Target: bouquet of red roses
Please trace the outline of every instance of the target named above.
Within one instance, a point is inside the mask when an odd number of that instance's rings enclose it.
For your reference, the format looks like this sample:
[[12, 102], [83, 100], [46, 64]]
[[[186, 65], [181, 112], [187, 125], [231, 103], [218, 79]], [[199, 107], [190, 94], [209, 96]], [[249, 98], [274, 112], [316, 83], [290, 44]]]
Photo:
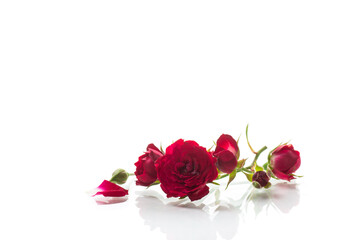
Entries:
[[194, 141], [186, 141], [180, 139], [170, 145], [163, 151], [162, 147], [158, 148], [153, 144], [148, 145], [145, 153], [139, 157], [135, 165], [137, 170], [133, 173], [129, 173], [122, 169], [117, 169], [113, 174], [110, 180], [104, 180], [101, 185], [97, 187], [95, 195], [102, 195], [106, 197], [120, 197], [128, 195], [128, 191], [120, 186], [126, 182], [129, 176], [137, 176], [136, 185], [148, 187], [160, 184], [161, 189], [165, 192], [168, 198], [173, 197], [182, 199], [188, 197], [192, 201], [198, 200], [209, 194], [209, 186], [206, 184], [213, 184], [220, 185], [215, 181], [223, 178], [228, 177], [227, 188], [240, 171], [246, 176], [247, 180], [251, 182], [255, 188], [267, 188], [271, 187], [270, 179], [272, 178], [290, 181], [300, 176], [293, 174], [300, 166], [301, 161], [299, 152], [295, 150], [291, 144], [281, 144], [269, 152], [267, 162], [261, 166], [257, 162], [259, 156], [268, 148], [265, 146], [257, 151], [253, 149], [248, 140], [248, 125], [246, 128], [246, 140], [251, 151], [255, 154], [254, 158], [248, 166], [244, 166], [248, 160], [244, 158], [240, 159], [240, 153], [238, 142], [231, 136], [226, 134], [222, 134], [215, 143], [215, 150], [207, 149], [201, 146]]

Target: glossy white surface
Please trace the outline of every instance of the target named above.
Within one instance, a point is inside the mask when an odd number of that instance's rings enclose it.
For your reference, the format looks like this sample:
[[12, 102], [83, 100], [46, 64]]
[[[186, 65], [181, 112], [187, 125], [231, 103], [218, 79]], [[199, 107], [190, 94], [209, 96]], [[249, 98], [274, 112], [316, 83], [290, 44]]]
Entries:
[[[359, 147], [359, 109], [360, 49], [360, 9], [358, 1], [186, 1], [64, 1], [0, 1], [0, 207], [0, 239], [227, 239], [353, 239], [357, 236]], [[134, 163], [149, 143], [166, 146], [179, 138], [194, 140], [207, 148], [224, 132], [240, 138], [241, 157], [254, 157], [245, 144], [245, 126], [250, 123], [249, 138], [255, 150], [265, 145], [271, 149], [281, 142], [289, 140], [301, 154], [302, 164], [297, 174], [306, 176], [291, 183], [275, 182], [270, 190], [256, 190], [248, 185], [240, 174], [225, 192], [225, 182], [219, 187], [211, 185], [211, 193], [205, 200], [192, 203], [166, 198], [158, 186], [148, 190], [134, 185], [134, 178], [124, 186], [129, 189], [129, 197], [112, 204], [99, 204], [86, 193], [120, 167], [134, 172]], [[266, 162], [266, 152], [258, 161]]]

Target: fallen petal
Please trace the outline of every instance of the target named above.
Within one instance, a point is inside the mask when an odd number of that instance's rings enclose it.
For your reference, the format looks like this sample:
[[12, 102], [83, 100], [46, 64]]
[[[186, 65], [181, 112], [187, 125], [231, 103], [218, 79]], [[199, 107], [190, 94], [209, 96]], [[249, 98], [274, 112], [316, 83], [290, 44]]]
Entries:
[[102, 195], [106, 197], [122, 197], [126, 195], [128, 195], [128, 190], [125, 189], [118, 185], [106, 180], [104, 180], [96, 189], [96, 193], [92, 196], [101, 195]]

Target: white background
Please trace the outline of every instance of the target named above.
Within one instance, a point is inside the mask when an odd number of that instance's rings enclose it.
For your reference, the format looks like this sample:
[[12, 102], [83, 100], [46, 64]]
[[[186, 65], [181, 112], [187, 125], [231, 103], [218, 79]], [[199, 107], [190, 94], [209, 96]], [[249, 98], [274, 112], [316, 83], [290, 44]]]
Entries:
[[[356, 1], [259, 1], [85, 1], [0, 1], [0, 201], [1, 239], [233, 239], [261, 237], [265, 239], [299, 239], [337, 237], [354, 239], [357, 233], [358, 219], [359, 117], [358, 113], [360, 69], [360, 3]], [[241, 157], [253, 157], [246, 146], [244, 135], [247, 122], [252, 145], [257, 149], [265, 145], [271, 148], [288, 139], [301, 154], [302, 164], [297, 173], [306, 176], [290, 184], [276, 183], [267, 192], [251, 189], [241, 174], [226, 192], [221, 185], [219, 199], [215, 201], [216, 186], [211, 186], [212, 192], [204, 201], [195, 203], [167, 200], [158, 187], [146, 190], [136, 186], [132, 178], [127, 185], [129, 196], [125, 202], [101, 206], [85, 193], [109, 178], [118, 166], [134, 172], [134, 163], [149, 143], [166, 146], [179, 138], [195, 140], [209, 148], [221, 133], [227, 133], [240, 138]], [[265, 154], [258, 161], [265, 162]]]

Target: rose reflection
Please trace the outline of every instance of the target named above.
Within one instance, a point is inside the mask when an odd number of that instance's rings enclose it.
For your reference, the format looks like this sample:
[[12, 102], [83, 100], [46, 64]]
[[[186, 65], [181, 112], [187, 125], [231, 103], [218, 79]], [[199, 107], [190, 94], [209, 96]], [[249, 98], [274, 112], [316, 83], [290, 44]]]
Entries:
[[202, 209], [206, 207], [204, 204], [196, 205], [185, 201], [177, 200], [177, 202], [168, 202], [155, 192], [151, 192], [152, 197], [146, 196], [141, 196], [137, 198], [137, 206], [140, 210], [140, 215], [145, 221], [145, 225], [149, 225], [151, 230], [159, 228], [161, 232], [165, 233], [168, 239], [172, 240], [179, 239], [206, 239], [208, 240], [217, 239], [217, 231], [223, 239], [230, 239], [235, 236], [239, 223], [239, 218], [238, 209], [229, 208], [222, 206], [218, 208], [213, 216]]
[[292, 183], [278, 183], [273, 185], [270, 189], [256, 189], [251, 186], [245, 191], [238, 200], [216, 196], [220, 191], [215, 192], [215, 201], [211, 204], [205, 204], [198, 201], [192, 203], [187, 200], [169, 199], [155, 191], [149, 190], [139, 193], [143, 195], [138, 197], [136, 205], [139, 209], [140, 215], [144, 220], [146, 225], [150, 226], [151, 231], [158, 228], [166, 235], [168, 240], [185, 239], [205, 239], [209, 240], [216, 239], [218, 234], [224, 239], [233, 239], [238, 231], [240, 219], [245, 220], [251, 204], [252, 205], [256, 216], [262, 212], [268, 213], [269, 207], [278, 210], [283, 213], [289, 213], [293, 207], [299, 204], [300, 194], [296, 184]]
[[283, 213], [290, 213], [291, 209], [299, 204], [300, 198], [300, 194], [296, 183], [277, 183], [270, 188], [266, 190], [262, 189], [258, 190], [259, 189], [254, 189], [249, 195], [247, 199], [248, 202], [252, 202], [254, 205], [254, 209], [256, 216], [265, 209], [267, 210], [271, 207], [276, 208], [274, 209], [279, 210]]

